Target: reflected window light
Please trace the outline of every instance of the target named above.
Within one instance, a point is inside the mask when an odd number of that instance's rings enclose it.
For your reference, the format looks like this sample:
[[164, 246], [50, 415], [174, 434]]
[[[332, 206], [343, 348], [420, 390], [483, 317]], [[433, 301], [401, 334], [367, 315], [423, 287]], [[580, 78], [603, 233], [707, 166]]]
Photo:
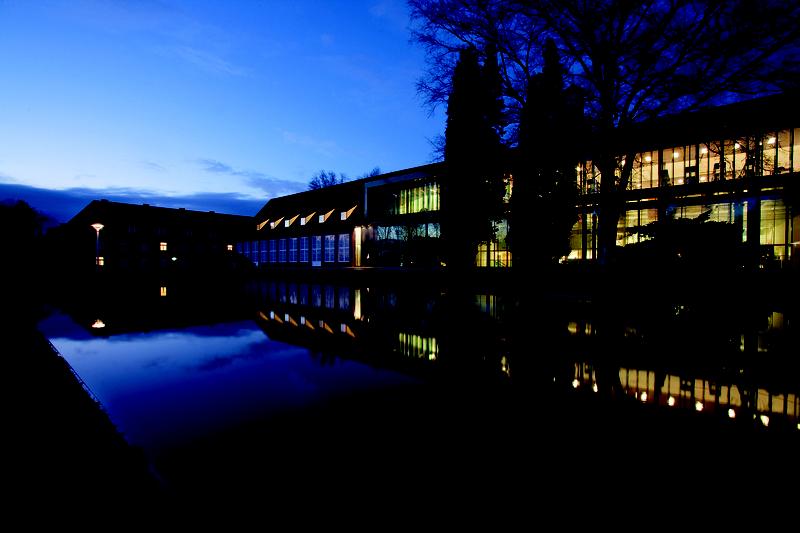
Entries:
[[579, 382], [577, 378], [573, 380], [572, 383], [573, 388], [578, 388], [579, 384]]
[[284, 313], [284, 321], [289, 322], [290, 318], [289, 319], [289, 315], [288, 313]]
[[648, 396], [646, 391], [643, 391], [640, 396], [640, 400], [645, 403], [648, 397]]
[[766, 415], [761, 415], [760, 418], [761, 423], [766, 427], [768, 427], [770, 421], [768, 416]]
[[695, 409], [699, 412], [703, 410], [704, 407], [702, 402], [698, 401], [697, 401], [695, 405]]
[[731, 419], [735, 418], [736, 414], [734, 409], [730, 408], [729, 410], [728, 408], [728, 415]]
[[177, 257], [173, 256], [172, 258], [171, 256], [171, 261], [175, 262], [176, 260], [177, 262]]
[[105, 327], [105, 323], [101, 320], [97, 319], [91, 324], [91, 328], [96, 329], [100, 329]]
[[164, 297], [167, 296], [167, 287], [165, 286], [161, 286], [160, 289], [160, 296]]
[[167, 242], [161, 242], [160, 241], [159, 246], [160, 251], [167, 251]]
[[347, 331], [347, 326], [345, 323], [341, 323], [340, 326], [340, 332], [342, 333], [346, 333]]
[[598, 392], [598, 389], [599, 391], [596, 381], [594, 384], [593, 382], [592, 389], [594, 393]]
[[672, 396], [670, 396], [667, 401], [668, 406], [672, 407], [673, 406], [675, 405], [675, 398]]

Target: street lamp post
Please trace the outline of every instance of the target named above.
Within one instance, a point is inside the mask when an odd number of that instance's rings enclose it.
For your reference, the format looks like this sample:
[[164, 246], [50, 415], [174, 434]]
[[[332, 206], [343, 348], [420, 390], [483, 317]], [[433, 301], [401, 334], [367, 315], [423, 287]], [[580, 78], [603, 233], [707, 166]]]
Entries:
[[96, 263], [96, 268], [98, 271], [100, 266], [99, 245], [99, 234], [100, 230], [104, 228], [104, 225], [100, 223], [95, 223], [90, 226], [95, 229], [96, 233], [96, 258], [95, 265]]

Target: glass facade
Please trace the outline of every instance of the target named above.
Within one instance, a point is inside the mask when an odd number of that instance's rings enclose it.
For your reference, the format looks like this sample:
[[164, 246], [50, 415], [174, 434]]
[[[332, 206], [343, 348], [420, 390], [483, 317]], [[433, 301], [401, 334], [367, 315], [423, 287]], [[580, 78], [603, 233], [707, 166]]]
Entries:
[[495, 224], [496, 236], [494, 241], [480, 243], [476, 255], [475, 264], [479, 267], [495, 267], [506, 268], [512, 266], [512, 259], [507, 240], [508, 232], [508, 224], [506, 220]]
[[424, 211], [438, 211], [440, 208], [440, 188], [437, 182], [432, 182], [410, 188], [401, 189], [396, 196], [395, 214], [407, 214], [416, 213]]
[[[707, 213], [710, 221], [733, 223], [740, 227], [742, 242], [760, 246], [761, 261], [787, 261], [792, 257], [796, 217], [792, 208], [783, 202], [783, 183], [752, 186], [752, 178], [786, 175], [800, 171], [800, 128], [748, 133], [740, 137], [710, 140], [693, 144], [667, 146], [633, 154], [634, 160], [627, 190], [643, 192], [631, 196], [617, 226], [617, 246], [623, 246], [640, 242], [648, 237], [638, 231], [641, 227], [665, 217], [692, 219]], [[570, 237], [570, 252], [565, 259], [592, 259], [597, 246], [596, 235], [598, 205], [593, 205], [590, 195], [599, 192], [601, 174], [590, 159], [578, 165], [578, 184], [584, 203]], [[695, 188], [698, 184], [741, 180], [741, 185], [719, 185]], [[618, 158], [616, 173], [618, 179], [628, 154]], [[665, 196], [659, 188], [676, 187]], [[647, 196], [647, 189], [653, 189], [652, 196]]]

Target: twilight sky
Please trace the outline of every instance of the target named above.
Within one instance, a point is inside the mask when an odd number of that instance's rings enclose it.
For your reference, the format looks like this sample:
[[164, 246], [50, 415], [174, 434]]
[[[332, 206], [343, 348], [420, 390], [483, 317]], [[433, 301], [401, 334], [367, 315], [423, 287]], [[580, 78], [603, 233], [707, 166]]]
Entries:
[[429, 116], [415, 92], [415, 81], [422, 73], [424, 53], [408, 41], [408, 10], [403, 0], [37, 0], [0, 0], [0, 200], [19, 197], [64, 222], [92, 199], [98, 198], [253, 215], [268, 198], [305, 189], [309, 178], [319, 169], [334, 170], [355, 178], [377, 166], [386, 172], [431, 162], [433, 150], [429, 141], [444, 131], [444, 112]]

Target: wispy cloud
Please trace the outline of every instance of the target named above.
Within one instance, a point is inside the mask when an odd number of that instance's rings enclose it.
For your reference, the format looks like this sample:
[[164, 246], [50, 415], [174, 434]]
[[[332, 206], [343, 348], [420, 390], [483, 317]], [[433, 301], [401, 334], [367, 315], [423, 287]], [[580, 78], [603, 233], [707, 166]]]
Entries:
[[142, 160], [140, 163], [142, 167], [148, 170], [159, 172], [166, 172], [167, 168], [160, 164], [152, 161]]
[[202, 158], [197, 160], [198, 164], [200, 164], [206, 172], [217, 173], [221, 173], [230, 174], [234, 172], [233, 168], [228, 165], [216, 160], [210, 159], [206, 159]]
[[196, 161], [207, 172], [217, 174], [223, 174], [243, 178], [244, 183], [252, 187], [262, 190], [270, 197], [297, 192], [304, 189], [305, 185], [296, 181], [282, 179], [273, 177], [261, 172], [246, 170], [238, 170], [227, 164], [217, 160], [204, 158]]
[[310, 148], [322, 155], [331, 157], [338, 148], [336, 142], [329, 140], [321, 140], [308, 135], [300, 134], [286, 130], [280, 130], [283, 140], [288, 143]]
[[216, 75], [243, 76], [249, 75], [248, 69], [234, 64], [224, 59], [217, 54], [208, 51], [185, 45], [181, 45], [165, 49], [166, 53], [173, 55], [191, 64], [208, 73]]

